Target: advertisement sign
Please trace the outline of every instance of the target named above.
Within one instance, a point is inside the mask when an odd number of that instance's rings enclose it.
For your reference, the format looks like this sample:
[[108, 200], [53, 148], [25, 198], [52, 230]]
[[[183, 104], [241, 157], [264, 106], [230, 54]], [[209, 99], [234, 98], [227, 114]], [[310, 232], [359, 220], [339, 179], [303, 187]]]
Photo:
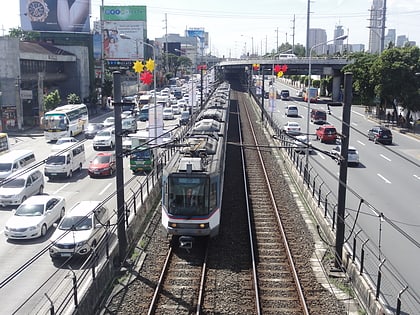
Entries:
[[104, 6], [101, 12], [102, 20], [107, 21], [142, 21], [147, 22], [146, 6]]
[[91, 0], [75, 0], [71, 1], [55, 0], [20, 0], [20, 6], [21, 26], [23, 31], [68, 32], [90, 32], [90, 12]]
[[189, 37], [195, 37], [200, 39], [200, 41], [205, 38], [204, 28], [191, 28], [186, 30], [186, 36]]

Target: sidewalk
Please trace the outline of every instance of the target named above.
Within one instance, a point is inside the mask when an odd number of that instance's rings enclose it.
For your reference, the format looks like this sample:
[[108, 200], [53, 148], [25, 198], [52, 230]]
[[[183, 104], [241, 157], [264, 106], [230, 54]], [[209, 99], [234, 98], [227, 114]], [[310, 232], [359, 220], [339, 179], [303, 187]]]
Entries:
[[411, 129], [400, 127], [398, 126], [394, 123], [390, 123], [385, 120], [382, 120], [378, 118], [376, 114], [366, 114], [366, 117], [370, 120], [378, 124], [379, 125], [389, 128], [392, 132], [397, 132], [414, 138], [420, 140], [420, 126], [415, 126], [415, 132]]

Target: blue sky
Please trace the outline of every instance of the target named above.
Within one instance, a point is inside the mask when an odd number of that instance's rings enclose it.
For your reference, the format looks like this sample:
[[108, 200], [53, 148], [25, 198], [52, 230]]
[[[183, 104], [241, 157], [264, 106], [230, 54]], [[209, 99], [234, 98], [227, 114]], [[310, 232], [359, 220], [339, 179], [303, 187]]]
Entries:
[[[173, 1], [163, 0], [136, 1], [130, 0], [92, 0], [91, 21], [99, 19], [99, 6], [103, 3], [107, 5], [147, 5], [148, 37], [152, 39], [164, 36], [165, 32], [165, 12], [167, 17], [167, 33], [183, 34], [186, 28], [202, 27], [210, 34], [210, 48], [213, 53], [219, 56], [236, 57], [245, 51], [250, 52], [253, 43], [254, 51], [263, 52], [275, 49], [278, 29], [278, 39], [279, 43], [287, 41], [292, 44], [293, 26], [293, 20], [295, 16], [295, 42], [305, 45], [306, 41], [307, 0], [281, 1], [277, 0], [241, 1], [218, 0], [206, 1], [178, 0]], [[373, 0], [313, 0], [311, 4], [311, 14], [310, 27], [326, 29], [328, 40], [333, 39], [333, 32], [336, 25], [342, 25], [344, 30], [349, 33], [348, 44], [364, 44], [368, 47], [368, 38], [369, 10]], [[395, 28], [397, 35], [406, 35], [420, 46], [420, 0], [387, 0], [387, 28]], [[7, 34], [9, 28], [20, 26], [19, 9], [19, 1], [13, 0], [8, 3], [8, 10], [4, 9], [0, 11], [0, 21], [3, 34]]]

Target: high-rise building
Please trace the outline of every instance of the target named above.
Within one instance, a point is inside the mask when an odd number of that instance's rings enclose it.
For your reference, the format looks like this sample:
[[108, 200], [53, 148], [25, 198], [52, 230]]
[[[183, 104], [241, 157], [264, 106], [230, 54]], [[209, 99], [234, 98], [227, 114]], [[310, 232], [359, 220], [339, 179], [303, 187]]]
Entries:
[[368, 28], [370, 29], [369, 36], [369, 53], [380, 53], [381, 49], [381, 40], [382, 28], [386, 26], [383, 25], [384, 18], [383, 20], [383, 13], [385, 13], [384, 2], [383, 0], [373, 0], [373, 2], [370, 11], [370, 17], [369, 21], [370, 21]]
[[[309, 30], [309, 49], [314, 46], [316, 45], [327, 41], [327, 37], [326, 30], [324, 29], [314, 28]], [[321, 45], [313, 49], [313, 53], [318, 54], [327, 54], [327, 46], [325, 45]]]
[[396, 46], [399, 47], [404, 47], [405, 45], [409, 40], [407, 36], [405, 35], [399, 35], [397, 38], [396, 42]]
[[390, 43], [392, 43], [393, 46], [396, 46], [396, 30], [394, 29], [388, 29], [388, 31], [385, 37], [384, 42], [384, 49], [388, 48]]

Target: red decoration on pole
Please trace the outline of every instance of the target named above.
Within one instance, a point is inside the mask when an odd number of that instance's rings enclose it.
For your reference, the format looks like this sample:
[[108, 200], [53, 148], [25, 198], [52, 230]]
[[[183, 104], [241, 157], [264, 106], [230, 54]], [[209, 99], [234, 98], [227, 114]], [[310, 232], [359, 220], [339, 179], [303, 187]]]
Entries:
[[145, 84], [151, 84], [153, 79], [153, 75], [149, 71], [145, 71], [141, 73], [140, 78], [141, 82]]
[[279, 65], [275, 65], [274, 68], [274, 72], [277, 73], [281, 71], [281, 66]]
[[288, 70], [288, 66], [286, 65], [282, 65], [282, 69], [281, 70], [282, 72], [286, 72]]

